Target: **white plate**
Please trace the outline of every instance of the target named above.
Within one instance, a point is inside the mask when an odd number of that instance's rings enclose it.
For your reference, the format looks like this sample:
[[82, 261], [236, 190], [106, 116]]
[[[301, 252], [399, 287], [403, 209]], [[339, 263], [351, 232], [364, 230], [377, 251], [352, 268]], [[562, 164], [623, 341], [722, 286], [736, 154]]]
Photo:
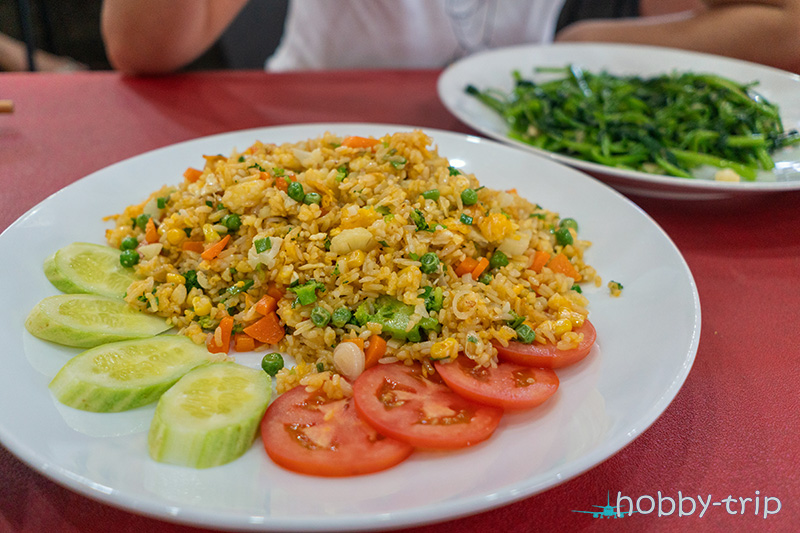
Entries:
[[776, 172], [763, 172], [756, 182], [732, 183], [701, 179], [685, 179], [619, 169], [539, 149], [507, 137], [509, 129], [501, 117], [463, 91], [469, 83], [480, 89], [495, 88], [507, 93], [513, 88], [512, 71], [517, 69], [526, 77], [533, 77], [533, 67], [562, 67], [572, 63], [594, 72], [606, 69], [610, 74], [651, 76], [677, 71], [714, 73], [742, 83], [759, 82], [755, 90], [779, 106], [785, 130], [800, 129], [800, 76], [765, 66], [713, 55], [665, 48], [616, 44], [584, 43], [579, 44], [557, 43], [550, 45], [529, 45], [497, 49], [466, 57], [447, 68], [438, 79], [438, 95], [450, 112], [471, 127], [488, 136], [587, 171], [621, 191], [645, 196], [695, 200], [718, 199], [761, 193], [800, 190], [800, 148], [787, 149], [776, 155]]
[[[330, 132], [378, 136], [410, 126], [352, 124], [317, 124], [250, 130], [203, 138], [156, 150], [108, 167], [70, 185], [30, 210], [0, 236], [0, 294], [15, 295], [0, 307], [0, 333], [5, 341], [0, 357], [0, 440], [10, 451], [44, 475], [87, 496], [136, 512], [168, 520], [210, 527], [249, 530], [372, 530], [429, 523], [493, 508], [545, 490], [582, 473], [614, 454], [649, 427], [675, 397], [693, 364], [701, 330], [698, 292], [686, 263], [666, 234], [641, 209], [605, 185], [559, 163], [480, 138], [433, 130], [426, 131], [453, 165], [474, 173], [488, 186], [501, 189], [516, 187], [523, 196], [579, 221], [583, 237], [594, 242], [587, 257], [607, 282], [611, 278], [624, 284], [624, 296], [612, 299], [607, 288], [587, 288], [592, 319], [598, 331], [598, 344], [584, 361], [559, 372], [562, 384], [556, 396], [539, 409], [506, 416], [491, 440], [467, 450], [445, 453], [416, 453], [403, 464], [380, 474], [342, 479], [323, 479], [294, 474], [277, 467], [266, 457], [258, 440], [245, 456], [225, 466], [200, 471], [160, 464], [147, 457], [146, 437], [153, 406], [118, 414], [90, 414], [61, 406], [49, 395], [47, 384], [64, 362], [79, 350], [56, 346], [30, 336], [22, 326], [28, 311], [42, 298], [57, 293], [40, 268], [47, 255], [73, 241], [103, 242], [103, 216], [118, 213], [129, 204], [141, 202], [153, 189], [179, 182], [185, 168], [203, 163], [201, 156], [245, 148], [258, 139], [264, 142], [295, 142]], [[244, 358], [245, 364], [258, 365], [258, 357]]]

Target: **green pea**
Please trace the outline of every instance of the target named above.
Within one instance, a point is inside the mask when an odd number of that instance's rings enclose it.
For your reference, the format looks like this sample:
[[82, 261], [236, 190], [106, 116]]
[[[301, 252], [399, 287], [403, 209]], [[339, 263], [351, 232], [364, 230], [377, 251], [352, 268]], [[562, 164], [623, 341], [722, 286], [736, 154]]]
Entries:
[[287, 192], [288, 196], [296, 201], [301, 202], [304, 200], [305, 194], [302, 184], [295, 181], [288, 184]]
[[331, 313], [325, 309], [319, 306], [315, 306], [311, 312], [311, 320], [314, 325], [318, 327], [324, 327], [328, 324], [331, 319]]
[[426, 191], [422, 193], [423, 198], [431, 200], [436, 201], [440, 198], [440, 191], [437, 189], [432, 189]]
[[570, 228], [576, 231], [577, 233], [578, 229], [578, 224], [576, 220], [572, 218], [565, 218], [560, 221], [560, 222], [559, 226], [563, 228]]
[[340, 328], [347, 324], [350, 320], [352, 316], [352, 312], [348, 308], [344, 307], [339, 308], [335, 309], [332, 315], [331, 322], [334, 326]]
[[519, 341], [525, 344], [530, 344], [534, 341], [535, 337], [535, 333], [528, 325], [523, 323], [516, 328], [517, 338]]
[[438, 257], [435, 253], [430, 252], [426, 253], [420, 258], [421, 266], [420, 270], [424, 273], [429, 274], [433, 273], [437, 271], [439, 267], [440, 261]]
[[138, 263], [140, 259], [139, 253], [132, 249], [128, 249], [123, 251], [120, 255], [120, 264], [125, 267], [132, 267]]
[[554, 234], [556, 239], [557, 244], [564, 246], [573, 244], [573, 238], [568, 228], [564, 227], [560, 227], [559, 229], [555, 230]]
[[151, 217], [151, 215], [143, 213], [136, 217], [135, 222], [136, 226], [140, 228], [141, 230], [145, 230], [148, 221]]
[[469, 206], [473, 205], [477, 203], [478, 197], [477, 192], [470, 188], [466, 188], [461, 194], [461, 198], [463, 205]]
[[304, 195], [303, 202], [306, 204], [320, 204], [322, 199], [320, 194], [315, 192], [311, 192]]
[[479, 276], [478, 281], [481, 283], [485, 285], [489, 285], [490, 284], [492, 279], [492, 275], [488, 272], [484, 272]]
[[270, 376], [275, 376], [284, 366], [284, 361], [281, 353], [274, 352], [265, 355], [262, 359], [261, 365], [263, 370]]
[[221, 220], [222, 225], [226, 227], [230, 231], [237, 231], [241, 226], [241, 219], [239, 215], [234, 213], [232, 213], [224, 216]]
[[120, 250], [133, 250], [138, 246], [139, 242], [137, 238], [130, 236], [123, 239], [120, 246]]
[[492, 269], [503, 267], [509, 265], [509, 260], [506, 254], [500, 250], [496, 250], [490, 259], [489, 267]]

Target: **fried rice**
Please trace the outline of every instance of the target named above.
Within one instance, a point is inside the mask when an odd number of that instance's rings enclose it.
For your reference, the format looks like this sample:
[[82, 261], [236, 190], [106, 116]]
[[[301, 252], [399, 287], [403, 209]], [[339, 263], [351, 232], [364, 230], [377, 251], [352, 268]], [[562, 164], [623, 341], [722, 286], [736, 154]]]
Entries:
[[[497, 352], [493, 344], [518, 340], [523, 323], [535, 334], [534, 343], [552, 343], [565, 350], [576, 346], [582, 339], [578, 329], [588, 315], [588, 302], [576, 282], [601, 282], [594, 269], [583, 261], [589, 242], [579, 239], [574, 225], [565, 225], [560, 215], [519, 196], [515, 190], [501, 191], [482, 186], [468, 170], [454, 168], [422, 131], [388, 134], [378, 140], [325, 134], [319, 138], [278, 145], [258, 143], [228, 156], [206, 154], [203, 169], [189, 169], [177, 186], [166, 186], [114, 217], [115, 227], [106, 233], [108, 244], [118, 248], [126, 237], [136, 237], [140, 259], [134, 268], [141, 279], [130, 286], [125, 299], [138, 309], [161, 316], [197, 343], [210, 342], [224, 317], [233, 317], [233, 332], [239, 335], [260, 318], [256, 303], [268, 292], [279, 297], [276, 312], [285, 333], [275, 346], [256, 345], [259, 350], [280, 351], [293, 357], [297, 365], [278, 374], [279, 392], [299, 383], [339, 382], [332, 354], [339, 342], [381, 335], [388, 342], [381, 362], [432, 360], [465, 356], [484, 366], [496, 365]], [[379, 316], [385, 303], [403, 311], [402, 331]], [[347, 322], [329, 320], [340, 309]], [[216, 255], [203, 252], [222, 247]]]

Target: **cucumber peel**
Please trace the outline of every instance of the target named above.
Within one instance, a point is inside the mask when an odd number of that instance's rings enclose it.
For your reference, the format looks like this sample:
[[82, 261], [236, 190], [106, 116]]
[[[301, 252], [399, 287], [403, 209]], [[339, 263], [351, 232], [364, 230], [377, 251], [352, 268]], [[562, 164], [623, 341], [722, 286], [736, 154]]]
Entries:
[[58, 289], [65, 293], [81, 293], [94, 294], [118, 298], [123, 298], [130, 284], [139, 279], [132, 269], [123, 267], [120, 262], [120, 251], [110, 247], [96, 244], [76, 242], [62, 248], [46, 259], [44, 263], [44, 272], [49, 281]]
[[122, 300], [102, 296], [83, 294], [65, 294], [48, 297], [38, 303], [26, 319], [25, 328], [36, 337], [63, 345], [84, 348], [90, 348], [106, 343], [139, 338], [148, 338], [159, 334], [170, 328], [164, 319], [137, 311]]
[[81, 410], [96, 412], [118, 412], [135, 408], [154, 402], [183, 375], [200, 365], [208, 363], [211, 355], [204, 346], [194, 344], [187, 336], [165, 335], [146, 339], [109, 343], [83, 352], [75, 356], [66, 363], [50, 383], [49, 389], [62, 404]]
[[197, 468], [207, 468], [228, 463], [245, 453], [253, 443], [261, 420], [266, 410], [271, 394], [271, 379], [266, 373], [231, 362], [221, 362], [199, 367], [186, 374], [161, 397], [158, 403], [148, 436], [148, 445], [150, 456], [160, 462]]

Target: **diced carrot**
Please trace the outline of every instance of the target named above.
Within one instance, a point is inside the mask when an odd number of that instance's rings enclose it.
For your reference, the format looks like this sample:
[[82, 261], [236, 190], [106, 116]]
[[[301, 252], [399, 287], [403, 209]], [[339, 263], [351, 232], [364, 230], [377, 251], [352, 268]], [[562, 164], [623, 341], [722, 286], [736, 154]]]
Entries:
[[355, 337], [357, 338], [353, 338], [343, 339], [342, 342], [351, 342], [355, 344], [364, 351], [364, 339], [363, 339], [359, 337]]
[[280, 301], [284, 297], [285, 291], [273, 282], [269, 282], [267, 290], [267, 294], [273, 297], [276, 301]]
[[260, 342], [272, 345], [278, 343], [284, 337], [285, 333], [284, 327], [280, 322], [280, 320], [276, 313], [269, 313], [254, 323], [244, 329], [243, 332]]
[[259, 179], [263, 180], [267, 180], [271, 177], [270, 176], [267, 172], [260, 172], [259, 177]]
[[208, 338], [207, 345], [209, 352], [214, 353], [228, 352], [231, 339], [231, 334], [235, 320], [229, 316], [225, 316], [220, 322], [213, 335]]
[[145, 229], [145, 239], [147, 243], [152, 244], [158, 242], [159, 238], [154, 221], [152, 218], [148, 218]]
[[255, 311], [262, 315], [266, 315], [277, 310], [277, 301], [274, 297], [269, 294], [265, 294], [255, 305]]
[[458, 266], [455, 270], [456, 275], [460, 277], [468, 273], [471, 273], [478, 265], [478, 261], [470, 257], [466, 257]]
[[196, 182], [202, 174], [202, 171], [190, 167], [185, 171], [183, 175], [186, 180], [190, 182]]
[[542, 269], [547, 263], [550, 260], [551, 254], [547, 252], [537, 250], [534, 255], [530, 269], [538, 273], [541, 272]]
[[342, 145], [347, 147], [354, 148], [370, 148], [379, 143], [380, 142], [378, 139], [362, 137], [358, 136], [348, 136], [343, 139]]
[[234, 349], [238, 352], [244, 352], [253, 351], [256, 346], [256, 340], [246, 334], [242, 333], [238, 333], [234, 335]]
[[512, 194], [517, 194], [517, 189], [515, 188], [511, 188], [513, 189], [509, 189], [505, 192]]
[[288, 180], [286, 180], [286, 178], [282, 176], [278, 176], [275, 181], [275, 187], [282, 191], [286, 193], [288, 193]]
[[484, 257], [481, 257], [476, 266], [472, 271], [472, 276], [474, 280], [477, 280], [480, 276], [486, 269], [490, 263], [488, 259]]
[[204, 245], [202, 241], [184, 241], [182, 244], [182, 249], [186, 251], [190, 251], [200, 253], [204, 252]]
[[205, 260], [211, 260], [218, 256], [222, 251], [230, 240], [230, 235], [225, 235], [221, 240], [217, 242], [210, 246], [201, 253], [201, 258]]
[[383, 338], [378, 335], [372, 335], [369, 340], [369, 343], [365, 351], [365, 368], [369, 368], [377, 364], [380, 359], [385, 355], [386, 351], [387, 343]]
[[580, 281], [582, 277], [569, 260], [563, 253], [559, 253], [552, 258], [547, 265], [552, 271], [562, 273], [576, 281]]

